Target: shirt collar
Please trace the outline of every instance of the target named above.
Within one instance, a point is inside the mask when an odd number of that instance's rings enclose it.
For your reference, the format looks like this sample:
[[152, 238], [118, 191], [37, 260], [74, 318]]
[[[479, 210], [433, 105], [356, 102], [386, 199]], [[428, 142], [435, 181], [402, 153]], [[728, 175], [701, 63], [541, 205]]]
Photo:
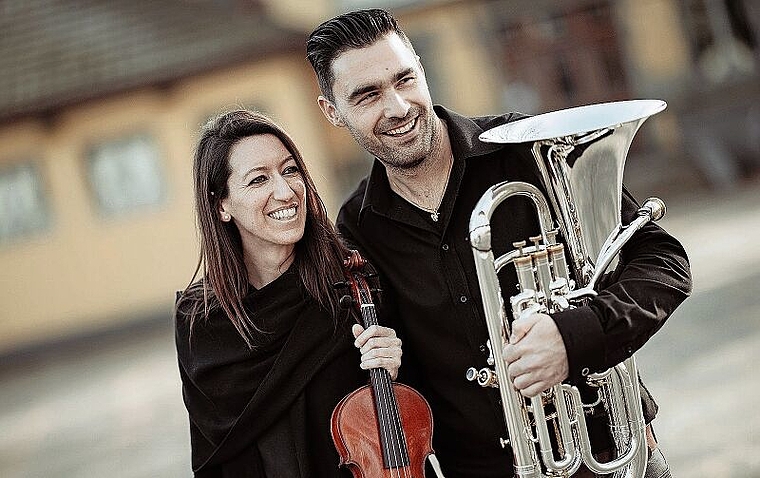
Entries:
[[[479, 135], [485, 131], [481, 126], [472, 119], [458, 114], [440, 105], [434, 105], [435, 114], [446, 123], [455, 161], [464, 160], [468, 158], [487, 154], [500, 149], [503, 145], [483, 142], [478, 139]], [[378, 212], [389, 213], [392, 206], [390, 201], [391, 195], [391, 190], [386, 171], [382, 162], [375, 158], [368, 179], [359, 216], [360, 222], [366, 210], [371, 208]]]
[[479, 140], [479, 136], [489, 128], [497, 125], [489, 123], [489, 127], [485, 128], [474, 119], [463, 116], [440, 105], [435, 105], [434, 109], [437, 115], [447, 124], [450, 142], [455, 159], [465, 159], [490, 153], [502, 148], [504, 145], [492, 143], [486, 143]]

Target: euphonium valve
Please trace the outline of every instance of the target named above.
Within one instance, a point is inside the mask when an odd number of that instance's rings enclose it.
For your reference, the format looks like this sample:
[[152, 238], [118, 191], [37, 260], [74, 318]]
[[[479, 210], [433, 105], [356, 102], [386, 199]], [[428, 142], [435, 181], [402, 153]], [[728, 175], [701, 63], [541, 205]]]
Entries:
[[[465, 377], [484, 387], [498, 387], [509, 439], [514, 459], [514, 475], [521, 478], [570, 477], [584, 464], [595, 473], [630, 478], [643, 478], [647, 456], [638, 374], [634, 356], [604, 372], [588, 374], [586, 383], [599, 394], [595, 403], [583, 403], [578, 387], [562, 383], [534, 397], [525, 398], [511, 385], [502, 351], [510, 334], [510, 325], [497, 275], [505, 265], [514, 266], [517, 278], [517, 293], [509, 298], [509, 312], [513, 319], [539, 312], [553, 313], [581, 305], [597, 294], [594, 288], [598, 280], [616, 264], [619, 251], [638, 229], [664, 215], [665, 205], [657, 198], [647, 199], [630, 225], [622, 226], [620, 218], [623, 166], [633, 137], [645, 119], [665, 108], [665, 103], [658, 100], [637, 100], [593, 105], [557, 111], [523, 119], [497, 127], [482, 134], [480, 139], [487, 142], [522, 143], [529, 147], [538, 166], [546, 196], [534, 185], [517, 181], [497, 183], [484, 193], [471, 215], [469, 237], [473, 251], [489, 336], [489, 368], [469, 368]], [[514, 243], [514, 250], [495, 258], [491, 245], [491, 215], [505, 200], [515, 196], [526, 197], [532, 201], [538, 217], [540, 234]], [[601, 463], [593, 456], [585, 416], [594, 407], [603, 407], [614, 444], [613, 459]]]

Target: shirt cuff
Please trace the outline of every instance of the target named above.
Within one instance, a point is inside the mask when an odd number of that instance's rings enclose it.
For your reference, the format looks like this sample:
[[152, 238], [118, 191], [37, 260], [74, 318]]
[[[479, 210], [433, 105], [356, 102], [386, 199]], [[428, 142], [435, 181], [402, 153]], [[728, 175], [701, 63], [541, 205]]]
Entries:
[[568, 359], [569, 373], [568, 381], [572, 384], [584, 383], [586, 375], [604, 370], [606, 361], [606, 350], [603, 330], [597, 316], [590, 307], [584, 306], [550, 314], [556, 324], [564, 342]]

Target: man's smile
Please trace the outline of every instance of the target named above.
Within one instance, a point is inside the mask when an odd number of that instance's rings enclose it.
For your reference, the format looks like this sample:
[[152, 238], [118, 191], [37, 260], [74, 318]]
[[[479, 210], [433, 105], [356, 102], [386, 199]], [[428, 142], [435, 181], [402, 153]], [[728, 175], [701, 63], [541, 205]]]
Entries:
[[407, 133], [416, 127], [418, 116], [413, 119], [405, 124], [401, 126], [384, 132], [383, 134], [390, 136], [401, 136]]

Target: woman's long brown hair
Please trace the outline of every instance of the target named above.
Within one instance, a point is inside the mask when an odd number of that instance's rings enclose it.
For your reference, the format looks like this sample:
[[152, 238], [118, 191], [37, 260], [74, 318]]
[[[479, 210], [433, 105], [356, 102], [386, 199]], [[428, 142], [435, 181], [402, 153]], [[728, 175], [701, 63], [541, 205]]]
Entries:
[[200, 255], [197, 267], [190, 284], [183, 293], [175, 308], [190, 316], [191, 331], [197, 319], [207, 317], [213, 309], [222, 308], [250, 349], [254, 348], [262, 331], [243, 305], [243, 300], [250, 289], [240, 235], [234, 223], [221, 221], [218, 203], [228, 195], [227, 181], [230, 175], [229, 152], [233, 145], [244, 138], [256, 135], [271, 134], [277, 137], [294, 157], [306, 185], [306, 218], [304, 235], [296, 245], [293, 267], [297, 271], [306, 290], [321, 306], [337, 318], [339, 305], [332, 284], [343, 277], [342, 262], [349, 252], [340, 241], [323, 203], [317, 192], [299, 151], [287, 133], [265, 115], [242, 109], [225, 113], [209, 121], [203, 129], [195, 152], [193, 168], [196, 218], [200, 235]]

